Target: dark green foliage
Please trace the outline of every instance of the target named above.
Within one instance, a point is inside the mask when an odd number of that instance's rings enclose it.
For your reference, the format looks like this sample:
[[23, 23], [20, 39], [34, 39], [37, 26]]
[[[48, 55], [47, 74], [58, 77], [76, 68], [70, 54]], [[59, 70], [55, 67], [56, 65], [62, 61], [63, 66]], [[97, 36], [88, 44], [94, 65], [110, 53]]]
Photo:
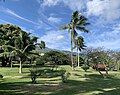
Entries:
[[61, 52], [55, 51], [48, 51], [50, 52], [46, 52], [44, 56], [43, 56], [46, 62], [48, 62], [58, 65], [64, 65], [68, 64], [69, 60], [68, 56], [65, 54]]
[[69, 77], [70, 77], [70, 73], [69, 72], [65, 72], [67, 71], [63, 69], [61, 71], [61, 78], [63, 83], [66, 83]]
[[3, 78], [3, 75], [0, 75], [0, 78]]
[[81, 67], [85, 72], [89, 69], [89, 66], [87, 64], [83, 64]]
[[30, 74], [32, 82], [32, 83], [36, 83], [36, 81], [37, 77], [38, 77], [42, 74], [36, 69], [30, 69]]
[[[27, 59], [31, 59], [33, 57], [29, 58], [31, 57], [27, 55], [29, 55], [31, 51], [36, 49], [36, 45], [40, 46], [41, 50], [43, 48], [45, 48], [45, 42], [43, 41], [40, 42], [42, 43], [37, 43], [37, 40], [38, 38], [34, 36], [31, 37], [30, 35], [31, 34], [24, 31], [20, 28], [17, 26], [9, 24], [0, 24], [0, 46], [1, 44], [0, 49], [0, 58], [2, 62], [2, 66], [6, 66], [7, 64], [11, 64], [13, 57], [17, 57], [20, 64], [19, 74], [20, 73], [22, 73], [22, 65]], [[32, 60], [30, 60], [31, 62], [29, 63], [32, 63]]]
[[38, 66], [43, 66], [45, 63], [44, 57], [39, 58], [35, 59], [37, 67]]

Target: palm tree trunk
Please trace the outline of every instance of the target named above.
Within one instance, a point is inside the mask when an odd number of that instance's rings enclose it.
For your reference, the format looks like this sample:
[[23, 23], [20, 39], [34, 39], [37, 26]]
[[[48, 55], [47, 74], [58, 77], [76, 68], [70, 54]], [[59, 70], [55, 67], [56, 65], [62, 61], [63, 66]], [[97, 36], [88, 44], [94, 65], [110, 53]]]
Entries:
[[117, 71], [119, 71], [119, 62], [117, 60]]
[[78, 57], [78, 67], [80, 67], [80, 63], [79, 65], [80, 62], [79, 57], [79, 49], [77, 47]]
[[72, 30], [71, 33], [71, 41], [70, 45], [71, 51], [71, 60], [72, 66], [72, 70], [74, 70], [74, 65], [73, 60], [73, 56], [72, 52], [73, 54], [72, 43]]
[[20, 62], [19, 73], [22, 73], [22, 61], [20, 57]]
[[73, 60], [73, 56], [72, 52], [73, 54], [72, 45], [72, 40], [71, 42], [71, 60], [72, 66], [72, 70], [74, 70], [74, 65]]

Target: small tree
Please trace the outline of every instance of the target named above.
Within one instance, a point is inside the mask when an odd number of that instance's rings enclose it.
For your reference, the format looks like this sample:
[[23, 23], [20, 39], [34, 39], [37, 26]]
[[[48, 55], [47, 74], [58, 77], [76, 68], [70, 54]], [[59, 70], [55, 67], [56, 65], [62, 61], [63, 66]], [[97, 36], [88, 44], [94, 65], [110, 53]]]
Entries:
[[87, 64], [83, 64], [81, 67], [85, 72], [89, 69], [89, 66]]

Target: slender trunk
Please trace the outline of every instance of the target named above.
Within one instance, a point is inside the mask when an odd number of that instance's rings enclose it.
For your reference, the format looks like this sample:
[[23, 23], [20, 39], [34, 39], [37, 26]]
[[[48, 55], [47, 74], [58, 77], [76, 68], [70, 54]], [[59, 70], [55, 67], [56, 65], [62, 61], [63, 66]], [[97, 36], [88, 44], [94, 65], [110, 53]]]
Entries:
[[79, 65], [80, 62], [79, 55], [79, 49], [77, 47], [78, 57], [78, 67], [80, 67], [80, 63]]
[[117, 60], [117, 71], [119, 71], [119, 62]]
[[74, 23], [72, 23], [72, 27], [71, 36], [71, 58], [72, 66], [72, 70], [74, 70], [74, 66], [73, 59], [73, 53], [72, 55], [73, 52], [72, 43], [74, 39], [73, 35], [74, 31]]
[[22, 59], [20, 57], [20, 62], [19, 73], [22, 73]]
[[11, 61], [11, 68], [12, 70], [13, 63]]
[[72, 43], [72, 30], [71, 33], [71, 41], [70, 45], [71, 51], [71, 60], [72, 66], [72, 70], [74, 70], [74, 65], [73, 60], [73, 56], [72, 52], [73, 54]]
[[73, 60], [73, 56], [72, 52], [73, 54], [72, 45], [72, 40], [71, 42], [71, 60], [72, 66], [72, 70], [74, 70], [74, 65]]

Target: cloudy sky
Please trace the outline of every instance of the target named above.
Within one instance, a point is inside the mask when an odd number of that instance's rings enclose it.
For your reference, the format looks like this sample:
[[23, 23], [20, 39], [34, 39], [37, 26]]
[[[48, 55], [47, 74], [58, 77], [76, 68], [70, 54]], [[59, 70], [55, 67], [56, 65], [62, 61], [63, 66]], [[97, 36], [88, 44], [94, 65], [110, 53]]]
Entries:
[[9, 23], [14, 24], [19, 26], [24, 30], [28, 32], [32, 33], [32, 35], [39, 37], [39, 41], [44, 40], [49, 48], [65, 50], [69, 50], [70, 40], [70, 34], [68, 34], [67, 30], [65, 31], [58, 31], [59, 27], [68, 23], [69, 23], [71, 16], [72, 12], [76, 11], [77, 10], [89, 19], [87, 20], [92, 24], [86, 27], [91, 32], [89, 33], [83, 33], [79, 31], [76, 31], [85, 38], [85, 44], [89, 47], [103, 47], [107, 49], [118, 50], [120, 50], [120, 0], [7, 0], [3, 3], [2, 0], [0, 0], [0, 23], [4, 24]]

